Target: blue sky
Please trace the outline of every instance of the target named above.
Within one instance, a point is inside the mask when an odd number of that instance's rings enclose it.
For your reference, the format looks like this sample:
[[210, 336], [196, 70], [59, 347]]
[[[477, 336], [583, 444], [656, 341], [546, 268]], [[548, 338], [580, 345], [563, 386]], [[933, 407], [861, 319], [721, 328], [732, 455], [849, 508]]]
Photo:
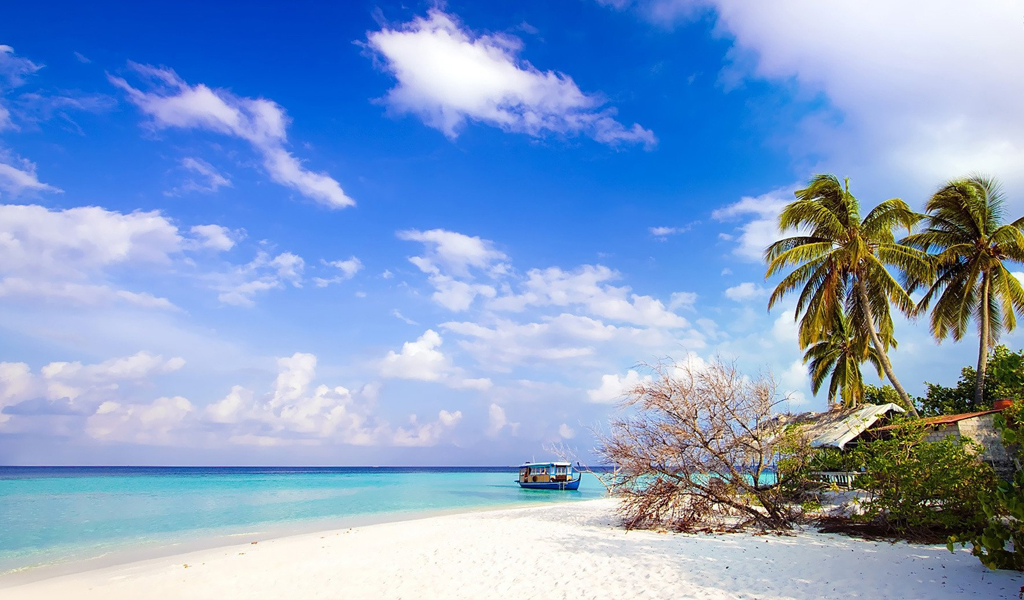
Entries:
[[[1024, 120], [1018, 108], [1024, 81], [1015, 59], [1024, 53], [1023, 3], [832, 3], [791, 1], [765, 6], [730, 0], [583, 0], [558, 2], [406, 4], [293, 2], [276, 5], [79, 3], [6, 6], [0, 29], [0, 409], [0, 462], [18, 464], [505, 464], [545, 455], [544, 446], [563, 442], [589, 456], [593, 428], [608, 419], [622, 390], [641, 377], [638, 362], [727, 358], [748, 371], [771, 369], [794, 410], [824, 409], [825, 399], [811, 395], [795, 340], [790, 302], [768, 313], [760, 250], [779, 237], [774, 218], [799, 184], [818, 171], [848, 176], [864, 207], [896, 195], [918, 207], [943, 180], [979, 171], [1002, 179], [1013, 214], [1023, 211]], [[893, 364], [910, 393], [923, 393], [923, 381], [951, 384], [976, 352], [974, 343], [935, 345], [923, 323], [900, 322]]]

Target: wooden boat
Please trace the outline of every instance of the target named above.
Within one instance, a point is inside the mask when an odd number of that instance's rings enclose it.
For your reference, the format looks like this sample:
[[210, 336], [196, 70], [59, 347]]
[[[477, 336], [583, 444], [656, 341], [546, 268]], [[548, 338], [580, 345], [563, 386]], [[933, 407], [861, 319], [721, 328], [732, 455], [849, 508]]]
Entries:
[[533, 489], [558, 490], [578, 490], [582, 474], [580, 471], [575, 470], [570, 462], [542, 462], [534, 463], [528, 462], [519, 466], [519, 477], [517, 482], [522, 488]]

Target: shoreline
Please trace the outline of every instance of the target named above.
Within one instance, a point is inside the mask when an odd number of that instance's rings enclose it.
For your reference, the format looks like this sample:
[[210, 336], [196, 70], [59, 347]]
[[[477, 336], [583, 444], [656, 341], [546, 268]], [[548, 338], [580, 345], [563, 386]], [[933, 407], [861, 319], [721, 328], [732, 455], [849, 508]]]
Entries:
[[491, 509], [301, 534], [154, 558], [4, 587], [5, 600], [41, 600], [71, 598], [114, 600], [190, 598], [217, 600], [270, 600], [314, 597], [379, 598], [476, 598], [497, 593], [509, 599], [542, 597], [627, 599], [636, 598], [752, 598], [796, 600], [815, 598], [864, 597], [883, 599], [1010, 598], [1019, 593], [1024, 574], [989, 570], [967, 551], [947, 552], [946, 547], [870, 541], [805, 531], [783, 536], [743, 534], [693, 535], [651, 531], [624, 531], [614, 517], [615, 499], [604, 499], [528, 507]]
[[[115, 547], [105, 551], [96, 546], [90, 547], [101, 554], [83, 550], [79, 556], [69, 555], [52, 561], [35, 564], [0, 572], [0, 590], [54, 578], [131, 565], [137, 563], [188, 555], [198, 552], [216, 550], [240, 545], [239, 538], [246, 538], [245, 544], [267, 542], [312, 534], [329, 534], [344, 530], [448, 516], [529, 508], [543, 508], [557, 504], [541, 506], [528, 502], [515, 502], [506, 504], [365, 514], [331, 518], [276, 523], [250, 531], [213, 533], [209, 530], [194, 538], [183, 540], [179, 537], [134, 542], [114, 542]], [[569, 501], [573, 504], [600, 501], [607, 498]]]

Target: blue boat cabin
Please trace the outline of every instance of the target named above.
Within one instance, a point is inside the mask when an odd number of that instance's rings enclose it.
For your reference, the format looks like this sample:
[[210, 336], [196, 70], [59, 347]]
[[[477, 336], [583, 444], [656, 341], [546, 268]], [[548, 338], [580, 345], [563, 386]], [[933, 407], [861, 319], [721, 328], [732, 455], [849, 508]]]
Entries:
[[581, 473], [574, 470], [570, 462], [545, 462], [543, 463], [525, 463], [519, 467], [519, 475], [518, 482], [521, 487], [535, 489], [547, 489], [574, 490], [578, 488]]

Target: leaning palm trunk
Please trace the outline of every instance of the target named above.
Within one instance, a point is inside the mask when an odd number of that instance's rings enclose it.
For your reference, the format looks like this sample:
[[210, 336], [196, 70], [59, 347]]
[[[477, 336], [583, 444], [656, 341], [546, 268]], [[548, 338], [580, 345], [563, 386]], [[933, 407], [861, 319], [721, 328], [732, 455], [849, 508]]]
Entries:
[[874, 321], [866, 286], [858, 276], [855, 283], [856, 291], [862, 303], [865, 314], [866, 327], [870, 337], [872, 345], [876, 351], [884, 373], [897, 392], [904, 406], [915, 418], [920, 417], [908, 394], [902, 386], [896, 376], [882, 342], [874, 326]]
[[981, 407], [984, 399], [984, 384], [986, 376], [988, 352], [990, 346], [989, 303], [991, 280], [991, 275], [986, 271], [983, 276], [982, 289], [982, 296], [980, 305], [981, 317], [979, 324], [980, 339], [977, 372], [975, 386], [975, 406]]

